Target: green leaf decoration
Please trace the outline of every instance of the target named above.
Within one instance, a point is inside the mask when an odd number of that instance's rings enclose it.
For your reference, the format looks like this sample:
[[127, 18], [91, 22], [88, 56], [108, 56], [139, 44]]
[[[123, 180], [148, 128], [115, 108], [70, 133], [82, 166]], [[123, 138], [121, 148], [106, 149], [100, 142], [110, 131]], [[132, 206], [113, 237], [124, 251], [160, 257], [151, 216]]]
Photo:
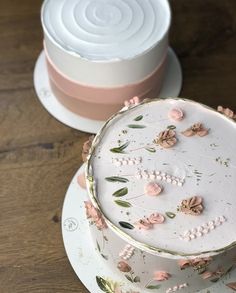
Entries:
[[103, 292], [108, 293], [114, 293], [114, 289], [113, 291], [111, 284], [110, 286], [109, 282], [102, 278], [98, 276], [96, 276], [96, 281], [99, 287]]
[[234, 267], [234, 265], [231, 266], [226, 270], [224, 275], [228, 274]]
[[134, 120], [135, 121], [141, 121], [143, 119], [143, 115], [141, 115], [137, 116]]
[[101, 252], [101, 249], [99, 244], [97, 240], [96, 242], [98, 251]]
[[131, 224], [127, 222], [121, 221], [119, 223], [120, 226], [126, 229], [132, 229], [130, 230], [134, 229], [134, 226]]
[[172, 130], [176, 129], [176, 126], [174, 125], [170, 125], [166, 127], [168, 128], [166, 129]]
[[128, 147], [129, 143], [130, 142], [126, 142], [126, 143], [118, 147], [117, 147], [110, 149], [111, 152], [116, 153], [124, 153], [124, 150]]
[[120, 206], [126, 208], [128, 208], [132, 206], [129, 202], [120, 200], [115, 200], [115, 203]]
[[108, 238], [104, 235], [103, 237], [105, 241], [108, 241]]
[[89, 182], [93, 182], [93, 177], [89, 175], [88, 174], [87, 178]]
[[146, 288], [151, 290], [156, 289], [160, 289], [161, 285], [149, 285], [147, 286], [146, 287]]
[[107, 256], [103, 254], [100, 255], [106, 260], [108, 260], [108, 256]]
[[146, 147], [145, 150], [150, 151], [148, 152], [155, 153], [156, 151], [156, 149], [152, 147]]
[[142, 129], [147, 127], [145, 125], [133, 124], [129, 124], [128, 126], [129, 128], [138, 129]]
[[166, 214], [165, 212], [166, 216], [170, 218], [171, 219], [175, 218], [176, 214], [172, 212], [166, 212]]
[[213, 283], [215, 283], [219, 281], [220, 279], [221, 278], [217, 277], [215, 278], [211, 280], [209, 280]]
[[116, 197], [121, 197], [127, 194], [128, 192], [128, 188], [126, 187], [124, 188], [122, 188], [113, 193], [112, 195]]
[[133, 281], [135, 282], [133, 283], [137, 283], [141, 281], [139, 276], [136, 276]]
[[107, 180], [109, 182], [116, 182], [127, 183], [129, 180], [126, 178], [121, 177], [117, 176], [112, 176], [110, 177], [106, 177], [105, 180]]
[[126, 274], [125, 276], [127, 279], [128, 280], [133, 283], [133, 281], [131, 277], [130, 276]]
[[203, 274], [207, 269], [206, 268], [202, 268], [202, 269], [197, 270], [199, 275]]

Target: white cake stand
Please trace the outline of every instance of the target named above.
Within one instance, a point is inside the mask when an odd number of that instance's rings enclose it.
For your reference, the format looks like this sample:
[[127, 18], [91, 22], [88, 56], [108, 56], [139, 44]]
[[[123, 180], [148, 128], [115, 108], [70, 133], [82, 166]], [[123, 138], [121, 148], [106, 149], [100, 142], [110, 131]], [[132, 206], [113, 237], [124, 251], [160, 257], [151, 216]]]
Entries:
[[[88, 119], [81, 116], [72, 112], [62, 105], [56, 98], [52, 92], [50, 87], [48, 73], [46, 65], [45, 54], [43, 50], [37, 59], [34, 71], [34, 86], [38, 97], [42, 104], [48, 112], [58, 120], [66, 125], [76, 129], [90, 133], [97, 133], [104, 123], [106, 121], [100, 121]], [[182, 73], [180, 64], [176, 55], [170, 47], [168, 51], [167, 68], [165, 78], [159, 97], [176, 97], [179, 95], [182, 85]]]
[[[78, 185], [77, 180], [78, 175], [84, 171], [84, 166], [82, 166], [75, 175], [71, 182], [65, 197], [62, 215], [62, 232], [65, 249], [70, 262], [76, 274], [91, 293], [100, 293], [104, 292], [98, 287], [96, 280], [96, 276], [104, 278], [108, 278], [123, 284], [127, 290], [132, 289], [138, 291], [138, 289], [127, 284], [127, 280], [122, 278], [122, 277], [108, 267], [105, 262], [96, 251], [91, 238], [89, 230], [88, 222], [86, 218], [84, 207], [84, 201], [88, 199], [86, 190], [83, 189]], [[199, 293], [229, 293], [233, 291], [227, 287], [224, 283], [236, 282], [236, 270], [234, 270], [225, 277], [223, 281], [220, 281], [209, 288], [199, 291]], [[149, 293], [154, 290], [146, 290], [139, 293]], [[165, 293], [160, 288], [157, 293]], [[188, 291], [183, 290], [184, 293]]]

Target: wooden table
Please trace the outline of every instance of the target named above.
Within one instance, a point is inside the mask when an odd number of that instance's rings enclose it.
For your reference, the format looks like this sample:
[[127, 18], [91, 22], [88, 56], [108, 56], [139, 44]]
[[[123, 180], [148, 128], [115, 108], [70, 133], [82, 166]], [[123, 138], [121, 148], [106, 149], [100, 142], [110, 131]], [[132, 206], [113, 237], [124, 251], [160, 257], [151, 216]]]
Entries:
[[[82, 145], [89, 134], [74, 130], [60, 123], [50, 116], [41, 105], [34, 91], [32, 80], [32, 75], [36, 59], [42, 48], [43, 37], [40, 22], [40, 8], [42, 1], [36, 0], [0, 0], [0, 159], [0, 293], [47, 292], [88, 292], [80, 282], [70, 266], [64, 250], [61, 234], [61, 211], [65, 193], [73, 175], [81, 164], [80, 154]], [[214, 107], [220, 104], [236, 109], [236, 0], [171, 0], [173, 19], [170, 41], [172, 46], [176, 51], [182, 63], [184, 78], [184, 83], [181, 96], [191, 98]]]

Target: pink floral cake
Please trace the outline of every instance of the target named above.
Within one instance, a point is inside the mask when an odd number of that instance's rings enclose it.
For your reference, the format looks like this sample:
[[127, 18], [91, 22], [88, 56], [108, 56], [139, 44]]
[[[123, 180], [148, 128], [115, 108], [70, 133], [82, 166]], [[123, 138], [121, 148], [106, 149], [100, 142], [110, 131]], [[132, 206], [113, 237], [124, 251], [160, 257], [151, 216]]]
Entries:
[[[203, 105], [189, 100], [168, 98], [164, 100], [147, 100], [139, 104], [135, 103], [129, 104], [108, 121], [92, 142], [86, 169], [86, 178], [89, 198], [85, 205], [87, 217], [91, 224], [91, 234], [96, 248], [108, 266], [120, 273], [121, 281], [130, 283], [133, 292], [163, 292], [167, 293], [179, 291], [184, 292], [197, 292], [208, 287], [222, 278], [234, 268], [236, 260], [236, 215], [235, 211], [236, 201], [236, 129], [235, 116], [226, 117], [225, 109], [221, 107], [221, 113]], [[102, 290], [110, 284], [105, 280], [98, 277], [98, 285]], [[112, 292], [122, 292], [118, 285]]]

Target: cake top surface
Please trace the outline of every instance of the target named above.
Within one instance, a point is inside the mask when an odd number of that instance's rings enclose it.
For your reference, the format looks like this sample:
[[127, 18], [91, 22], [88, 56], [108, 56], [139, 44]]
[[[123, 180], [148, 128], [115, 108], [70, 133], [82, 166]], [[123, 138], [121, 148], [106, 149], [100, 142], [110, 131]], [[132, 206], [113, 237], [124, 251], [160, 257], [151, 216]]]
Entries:
[[130, 109], [121, 111], [111, 119], [107, 123], [94, 140], [91, 155], [88, 162], [87, 175], [95, 191], [91, 197], [94, 203], [98, 206], [105, 217], [118, 232], [129, 237], [139, 244], [160, 249], [164, 251], [184, 255], [196, 255], [224, 249], [236, 241], [236, 215], [235, 211], [236, 201], [236, 123], [225, 116], [201, 104], [188, 100], [170, 98], [165, 100], [155, 100], [147, 101]]
[[167, 0], [130, 0], [126, 1], [122, 0], [46, 0], [43, 6], [42, 13], [42, 22], [45, 30], [54, 41], [63, 48], [84, 58], [91, 60], [103, 61], [104, 60], [116, 60], [129, 59], [144, 52], [149, 50], [162, 39], [167, 32], [169, 28], [171, 18], [169, 5]]

